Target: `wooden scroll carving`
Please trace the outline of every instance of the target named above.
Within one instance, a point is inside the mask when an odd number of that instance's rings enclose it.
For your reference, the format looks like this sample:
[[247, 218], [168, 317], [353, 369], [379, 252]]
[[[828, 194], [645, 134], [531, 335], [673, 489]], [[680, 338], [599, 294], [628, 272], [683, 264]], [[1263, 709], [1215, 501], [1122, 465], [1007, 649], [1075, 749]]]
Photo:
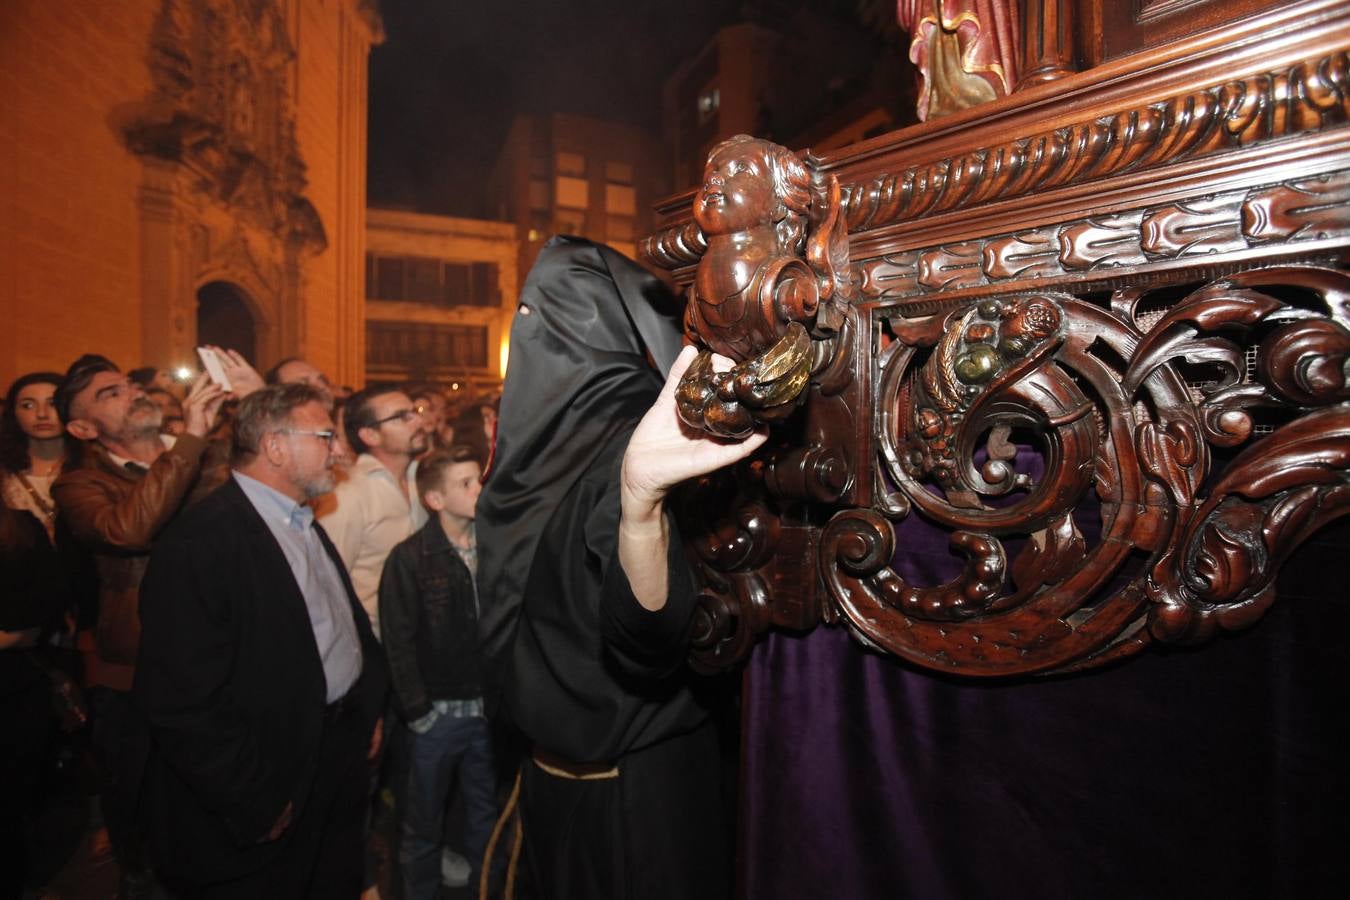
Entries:
[[[872, 146], [854, 157], [798, 160], [805, 234], [800, 240], [734, 240], [700, 205], [733, 155], [719, 147], [690, 223], [675, 209], [643, 250], [690, 285], [689, 334], [738, 363], [729, 373], [705, 375], [681, 414], [718, 434], [770, 422], [771, 440], [752, 462], [693, 486], [684, 496], [683, 529], [705, 575], [694, 661], [715, 668], [742, 660], [765, 629], [842, 624], [864, 643], [925, 667], [983, 677], [1081, 669], [1135, 653], [1152, 642], [1196, 642], [1255, 623], [1274, 601], [1275, 577], [1283, 560], [1311, 533], [1350, 508], [1350, 9], [1312, 0], [1243, 26], [1247, 34], [1302, 20], [1274, 55], [1235, 38], [1227, 72], [1197, 87], [1199, 49], [1151, 50], [1134, 63], [1162, 75], [1076, 74], [1057, 82], [1079, 99], [1071, 107], [1018, 107], [1031, 90], [996, 102], [991, 124], [967, 127], [974, 150], [955, 156], [900, 134], [894, 154]], [[946, 584], [912, 584], [893, 567], [900, 524], [942, 530], [964, 570]], [[809, 341], [795, 395], [769, 403], [776, 349], [792, 334]], [[786, 152], [746, 138], [733, 146], [757, 163]], [[768, 181], [744, 195], [783, 198]], [[1161, 95], [1158, 87], [1174, 70], [1180, 90]], [[766, 164], [736, 177], [772, 179]]]
[[[925, 338], [898, 328], [899, 340], [878, 359], [879, 487], [890, 493], [891, 518], [874, 510], [842, 510], [825, 527], [821, 542], [822, 571], [845, 618], [869, 642], [924, 665], [982, 675], [1074, 668], [1138, 650], [1147, 640], [1193, 640], [1252, 624], [1269, 605], [1277, 565], [1311, 530], [1350, 510], [1350, 391], [1346, 376], [1350, 355], [1350, 276], [1319, 266], [1252, 269], [1200, 285], [1169, 307], [1159, 307], [1147, 288], [1118, 289], [1102, 304], [1060, 292], [1006, 296], [949, 313], [943, 335], [925, 355]], [[952, 530], [952, 545], [968, 558], [965, 574], [947, 585], [909, 586], [888, 566], [894, 545], [891, 521], [912, 510]], [[1211, 483], [1217, 449], [1243, 448]], [[1268, 434], [1257, 434], [1260, 421], [1281, 424]], [[1089, 537], [1081, 512], [1094, 512]]]

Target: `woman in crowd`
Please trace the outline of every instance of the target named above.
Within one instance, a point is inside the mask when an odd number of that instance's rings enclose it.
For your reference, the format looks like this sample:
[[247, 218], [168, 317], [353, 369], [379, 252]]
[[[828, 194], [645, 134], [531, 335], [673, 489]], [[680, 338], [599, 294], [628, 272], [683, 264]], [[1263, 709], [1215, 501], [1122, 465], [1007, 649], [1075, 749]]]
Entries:
[[[0, 416], [0, 493], [9, 509], [30, 513], [45, 529], [47, 550], [54, 548], [59, 557], [60, 603], [52, 624], [56, 629], [54, 646], [47, 651], [48, 658], [72, 676], [78, 673], [78, 664], [72, 655], [59, 651], [56, 647], [68, 648], [74, 631], [91, 627], [95, 613], [93, 560], [67, 536], [61, 538], [51, 488], [76, 446], [66, 434], [53, 400], [62, 376], [52, 372], [32, 372], [15, 380], [6, 394], [5, 407]], [[63, 614], [74, 616], [74, 621], [62, 622]]]
[[67, 455], [67, 443], [63, 426], [55, 409], [54, 394], [62, 376], [51, 372], [33, 372], [16, 379], [7, 392], [3, 413], [0, 417], [0, 485], [6, 504], [14, 510], [25, 510], [38, 519], [46, 530], [49, 544], [55, 539], [55, 509], [50, 490], [52, 483], [60, 473]]

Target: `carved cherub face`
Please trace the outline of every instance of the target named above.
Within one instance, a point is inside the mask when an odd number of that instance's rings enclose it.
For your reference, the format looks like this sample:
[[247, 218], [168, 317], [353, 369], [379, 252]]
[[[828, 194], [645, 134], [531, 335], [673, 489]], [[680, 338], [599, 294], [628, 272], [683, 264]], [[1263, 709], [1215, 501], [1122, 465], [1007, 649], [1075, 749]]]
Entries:
[[706, 235], [728, 234], [775, 223], [775, 214], [782, 206], [776, 194], [771, 165], [760, 141], [725, 143], [715, 150], [706, 167], [703, 187], [694, 200], [693, 209], [694, 218]]

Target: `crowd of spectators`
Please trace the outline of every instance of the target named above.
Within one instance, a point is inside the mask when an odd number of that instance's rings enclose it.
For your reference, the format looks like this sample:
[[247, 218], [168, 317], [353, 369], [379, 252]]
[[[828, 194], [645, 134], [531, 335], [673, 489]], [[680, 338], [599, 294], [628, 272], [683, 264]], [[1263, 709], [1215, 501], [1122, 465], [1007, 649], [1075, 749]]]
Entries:
[[[767, 435], [720, 441], [679, 423], [675, 389], [696, 355], [682, 344], [676, 297], [616, 250], [563, 236], [547, 243], [524, 286], [510, 341], [517, 351], [498, 406], [486, 398], [459, 405], [432, 383], [339, 388], [308, 360], [284, 358], [262, 374], [233, 349], [202, 348], [206, 371], [183, 383], [153, 366], [125, 372], [103, 355], [83, 354], [62, 373], [31, 373], [10, 386], [0, 426], [0, 770], [12, 774], [0, 804], [0, 900], [21, 896], [29, 880], [29, 817], [39, 808], [53, 751], [86, 734], [101, 823], [121, 877], [117, 896], [189, 900], [402, 897], [435, 900], [444, 884], [512, 898], [517, 874], [539, 900], [718, 900], [729, 895], [730, 857], [712, 691], [684, 662], [695, 627], [698, 587], [670, 501], [682, 484], [747, 459]], [[375, 833], [393, 853], [375, 858]], [[446, 820], [455, 797], [464, 815]]]
[[[435, 897], [440, 884], [477, 883], [483, 850], [497, 810], [496, 779], [472, 644], [476, 635], [474, 500], [492, 448], [496, 411], [492, 398], [464, 400], [435, 383], [339, 387], [306, 359], [285, 358], [261, 374], [236, 352], [216, 349], [232, 388], [227, 392], [204, 373], [185, 381], [153, 366], [124, 371], [102, 355], [82, 355], [63, 372], [33, 372], [10, 384], [0, 417], [0, 765], [12, 784], [0, 804], [0, 900], [33, 888], [31, 824], [49, 798], [57, 766], [86, 769], [99, 789], [96, 808], [120, 870], [119, 897], [327, 896], [348, 891], [376, 894], [369, 830], [382, 813], [406, 806], [405, 787], [415, 781], [418, 803], [401, 816], [397, 880], [407, 897]], [[444, 846], [444, 809], [459, 794], [465, 828], [448, 831], [463, 856]]]

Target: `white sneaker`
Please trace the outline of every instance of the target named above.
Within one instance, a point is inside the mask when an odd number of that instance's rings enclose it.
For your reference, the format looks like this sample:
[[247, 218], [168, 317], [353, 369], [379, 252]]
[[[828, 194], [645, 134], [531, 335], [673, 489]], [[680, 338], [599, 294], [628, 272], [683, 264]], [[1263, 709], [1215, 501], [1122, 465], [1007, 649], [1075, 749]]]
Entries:
[[444, 848], [442, 853], [441, 870], [443, 884], [448, 887], [462, 887], [468, 885], [471, 867], [469, 861], [463, 856], [448, 848]]

